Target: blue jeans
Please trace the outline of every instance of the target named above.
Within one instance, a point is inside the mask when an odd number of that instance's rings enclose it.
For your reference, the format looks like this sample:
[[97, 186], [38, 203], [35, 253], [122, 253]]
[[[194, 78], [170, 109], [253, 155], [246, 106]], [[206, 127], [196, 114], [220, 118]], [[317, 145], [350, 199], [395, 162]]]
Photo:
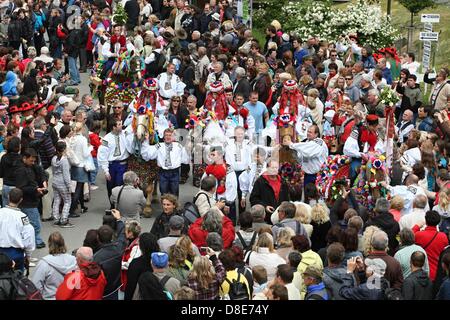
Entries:
[[89, 183], [90, 185], [95, 184], [97, 173], [98, 175], [98, 161], [96, 157], [93, 157], [93, 159], [95, 166], [95, 171], [91, 171], [88, 173], [89, 177]]
[[76, 58], [75, 58], [68, 56], [69, 71], [72, 84], [73, 83], [79, 83], [81, 82], [80, 77], [79, 70], [78, 72], [77, 62]]
[[25, 254], [23, 249], [19, 249], [10, 247], [12, 248], [0, 248], [0, 253], [4, 253], [6, 255], [12, 260], [16, 263], [15, 264], [14, 270], [19, 270], [23, 272], [25, 268], [24, 263], [24, 258]]
[[352, 184], [358, 175], [360, 170], [362, 158], [352, 158], [351, 164], [350, 167], [350, 177]]
[[44, 243], [44, 242], [41, 237], [40, 232], [41, 231], [40, 214], [38, 208], [21, 208], [22, 212], [24, 212], [28, 217], [30, 222], [34, 229], [35, 233], [35, 241], [36, 245], [39, 245]]
[[167, 170], [160, 170], [159, 174], [160, 192], [161, 195], [168, 193], [170, 193], [178, 197], [179, 191], [180, 170], [178, 167], [177, 169]]
[[9, 194], [11, 190], [15, 188], [14, 186], [3, 185], [2, 194], [2, 203], [3, 207], [7, 206], [9, 203]]
[[[107, 182], [108, 199], [110, 198], [112, 190], [114, 187], [123, 185], [123, 176], [125, 172], [126, 172], [128, 167], [126, 161], [114, 161], [113, 161], [109, 163], [109, 173], [111, 177], [111, 180]], [[121, 165], [121, 162], [125, 163]]]

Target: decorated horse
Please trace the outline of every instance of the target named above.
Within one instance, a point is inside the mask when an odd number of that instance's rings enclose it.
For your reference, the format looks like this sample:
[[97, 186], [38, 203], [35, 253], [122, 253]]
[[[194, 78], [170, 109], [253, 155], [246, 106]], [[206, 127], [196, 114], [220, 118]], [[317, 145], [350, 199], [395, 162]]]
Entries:
[[141, 155], [141, 150], [143, 142], [148, 138], [150, 144], [156, 144], [159, 140], [158, 132], [156, 126], [158, 109], [161, 109], [162, 99], [160, 99], [157, 93], [157, 85], [155, 79], [147, 79], [143, 81], [143, 87], [136, 98], [132, 102], [129, 107], [131, 112], [125, 123], [127, 126], [126, 131], [132, 133], [126, 137], [130, 139], [128, 144], [130, 156], [128, 160], [128, 169], [135, 172], [138, 176], [141, 184], [141, 189], [145, 190], [146, 198], [146, 204], [143, 213], [144, 217], [151, 217], [152, 213], [151, 203], [156, 190], [157, 176], [158, 168], [156, 160], [145, 161]]
[[381, 197], [388, 197], [387, 190], [382, 186], [382, 182], [386, 180], [385, 156], [375, 153], [368, 153], [369, 158], [367, 162], [362, 164], [357, 178], [351, 187], [349, 178], [350, 172], [350, 165], [351, 159], [344, 155], [330, 155], [317, 176], [316, 181], [316, 186], [324, 199], [331, 206], [339, 196], [341, 191], [341, 186], [353, 189], [357, 203], [371, 210], [374, 208], [377, 199]]

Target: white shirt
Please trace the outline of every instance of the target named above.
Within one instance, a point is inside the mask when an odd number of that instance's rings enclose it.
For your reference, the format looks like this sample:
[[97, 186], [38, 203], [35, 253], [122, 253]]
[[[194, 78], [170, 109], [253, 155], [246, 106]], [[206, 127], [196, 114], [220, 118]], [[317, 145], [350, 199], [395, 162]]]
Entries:
[[424, 209], [414, 208], [410, 214], [404, 215], [400, 218], [399, 222], [400, 230], [404, 229], [406, 228], [411, 229], [417, 224], [425, 221], [425, 213]]
[[[416, 196], [420, 194], [426, 196], [425, 192], [420, 186], [416, 185], [404, 186], [406, 185], [400, 185], [396, 186], [388, 186], [388, 188], [391, 193], [391, 197], [393, 197], [397, 195], [402, 197], [404, 200], [404, 208], [402, 211], [402, 215], [411, 213], [413, 201]], [[429, 206], [427, 202], [427, 205], [425, 209], [425, 211], [429, 211]]]
[[[225, 179], [225, 192], [221, 194], [216, 193], [216, 194], [212, 197], [218, 201], [222, 198], [225, 198], [227, 202], [233, 202], [236, 200], [237, 196], [237, 187], [238, 187], [236, 174], [235, 174], [234, 170], [228, 170]], [[202, 177], [202, 179], [207, 176], [205, 172]]]
[[176, 74], [170, 75], [166, 72], [164, 72], [157, 77], [160, 96], [166, 99], [170, 99], [174, 96], [182, 96], [184, 93], [184, 89], [187, 85], [180, 80], [180, 79]]
[[286, 289], [287, 287], [288, 295], [288, 300], [301, 300], [300, 290], [291, 282], [291, 283], [285, 285]]
[[274, 279], [277, 271], [277, 266], [281, 264], [286, 264], [286, 261], [282, 258], [275, 252], [270, 252], [268, 248], [259, 248], [258, 251], [259, 252], [251, 251], [245, 256], [245, 261], [247, 261], [248, 254], [250, 254], [249, 263], [249, 267], [252, 268], [255, 266], [260, 265], [266, 269], [268, 282]]
[[321, 166], [326, 162], [328, 155], [328, 148], [324, 141], [320, 138], [316, 138], [306, 142], [294, 143], [290, 145], [290, 148], [297, 151], [298, 155], [302, 162], [302, 167], [304, 172], [308, 174], [315, 174], [320, 171]]
[[252, 164], [251, 162], [250, 168], [243, 172], [239, 177], [239, 185], [242, 192], [242, 198], [245, 199], [247, 194], [248, 194], [252, 193], [253, 183], [260, 175], [266, 171], [266, 163], [261, 164], [260, 170], [258, 176], [256, 176], [257, 172], [257, 164], [253, 162]]
[[83, 167], [86, 164], [87, 160], [90, 155], [93, 148], [93, 146], [89, 144], [88, 140], [81, 134], [75, 134], [77, 135], [73, 136], [71, 140], [70, 139], [71, 144], [70, 146], [72, 150], [77, 156], [80, 162], [75, 166], [79, 167]]
[[401, 69], [408, 69], [411, 75], [412, 74], [417, 75], [417, 72], [420, 66], [420, 63], [416, 61], [414, 61], [410, 63], [402, 63], [401, 67], [403, 68]]
[[187, 153], [184, 147], [180, 143], [176, 142], [172, 142], [172, 149], [170, 152], [171, 167], [167, 167], [165, 164], [167, 148], [165, 143], [159, 143], [155, 145], [149, 145], [148, 141], [144, 141], [142, 145], [141, 153], [143, 160], [147, 161], [156, 159], [158, 166], [164, 170], [170, 170], [179, 168], [183, 164], [189, 164], [189, 158]]
[[7, 206], [0, 209], [0, 248], [11, 248], [11, 247], [25, 250], [27, 256], [31, 256], [31, 252], [35, 250], [35, 235], [33, 226], [30, 223], [27, 215], [18, 209]]
[[[101, 53], [103, 57], [107, 59], [112, 58], [113, 54], [118, 53], [119, 53], [120, 49], [120, 44], [118, 43], [116, 43], [112, 51], [111, 50], [111, 45], [109, 41], [103, 44]], [[135, 47], [133, 45], [133, 44], [127, 42], [126, 45], [127, 51], [130, 53], [135, 50]]]
[[229, 139], [227, 145], [225, 149], [225, 160], [227, 164], [231, 166], [234, 171], [241, 171], [246, 170], [250, 166], [252, 159], [251, 160], [252, 152], [252, 146], [248, 140], [245, 140], [242, 142], [240, 144], [233, 139]]
[[400, 160], [402, 167], [407, 170], [405, 171], [411, 172], [414, 165], [421, 162], [421, 153], [420, 149], [418, 147], [410, 149], [409, 149], [404, 152], [403, 155]]
[[109, 174], [109, 162], [114, 161], [124, 161], [128, 159], [129, 155], [126, 135], [123, 131], [119, 135], [120, 155], [116, 156], [114, 155], [116, 147], [116, 135], [111, 132], [104, 136], [102, 140], [102, 145], [98, 149], [97, 159], [100, 166], [105, 173], [105, 174]]
[[395, 127], [396, 132], [398, 135], [398, 139], [400, 143], [403, 143], [405, 139], [405, 137], [406, 139], [413, 128], [414, 130], [414, 125], [411, 121], [410, 124], [404, 127], [403, 127], [408, 121], [401, 121], [400, 126], [401, 127]]
[[[350, 157], [355, 158], [361, 158], [361, 155], [365, 152], [360, 152], [360, 149], [357, 138], [359, 134], [357, 130], [353, 130], [350, 136], [349, 136], [345, 142], [343, 150], [343, 154]], [[364, 149], [366, 149], [367, 145], [367, 142], [366, 145]]]

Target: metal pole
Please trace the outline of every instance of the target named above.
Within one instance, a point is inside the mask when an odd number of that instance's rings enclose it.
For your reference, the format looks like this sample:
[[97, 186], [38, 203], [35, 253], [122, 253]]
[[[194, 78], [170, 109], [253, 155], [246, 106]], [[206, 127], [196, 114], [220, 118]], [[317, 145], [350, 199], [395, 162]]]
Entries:
[[390, 17], [391, 13], [391, 4], [392, 0], [388, 0], [387, 3], [387, 15], [389, 15]]

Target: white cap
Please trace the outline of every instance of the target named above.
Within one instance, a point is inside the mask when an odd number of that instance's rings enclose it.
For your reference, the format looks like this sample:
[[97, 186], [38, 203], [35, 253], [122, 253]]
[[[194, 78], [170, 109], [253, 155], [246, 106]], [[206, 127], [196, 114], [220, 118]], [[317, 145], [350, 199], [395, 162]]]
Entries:
[[290, 39], [289, 35], [287, 33], [283, 33], [282, 35], [282, 39], [283, 41], [288, 42]]
[[66, 96], [62, 96], [58, 99], [58, 103], [61, 105], [65, 104], [66, 103], [71, 102], [74, 100], [71, 98]]
[[220, 21], [220, 14], [216, 12], [217, 13], [215, 13], [212, 15], [211, 16], [213, 20]]
[[44, 47], [41, 48], [41, 55], [44, 54], [49, 54], [49, 49], [48, 48], [44, 46]]

